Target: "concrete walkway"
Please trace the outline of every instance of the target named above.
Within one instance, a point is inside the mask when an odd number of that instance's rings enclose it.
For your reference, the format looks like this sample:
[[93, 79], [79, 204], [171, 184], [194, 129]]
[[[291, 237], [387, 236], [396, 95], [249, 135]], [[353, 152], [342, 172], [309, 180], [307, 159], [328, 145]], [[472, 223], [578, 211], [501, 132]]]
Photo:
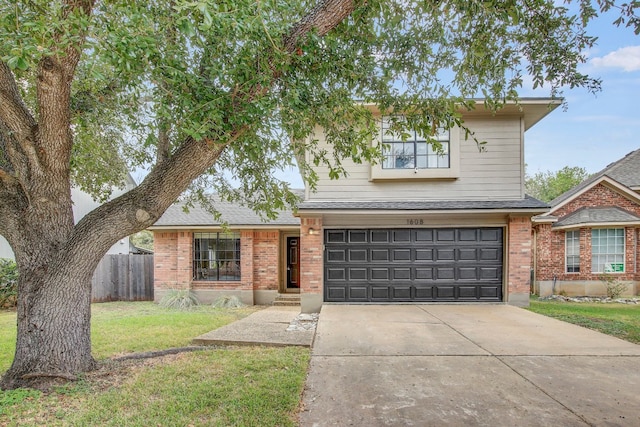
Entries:
[[197, 337], [191, 343], [198, 345], [253, 345], [276, 346], [299, 346], [310, 347], [313, 340], [315, 329], [287, 331], [291, 323], [300, 313], [300, 307], [285, 307], [270, 307], [257, 311], [242, 319]]
[[640, 426], [640, 346], [511, 306], [501, 305], [323, 305], [316, 334], [300, 420], [301, 426], [560, 426]]

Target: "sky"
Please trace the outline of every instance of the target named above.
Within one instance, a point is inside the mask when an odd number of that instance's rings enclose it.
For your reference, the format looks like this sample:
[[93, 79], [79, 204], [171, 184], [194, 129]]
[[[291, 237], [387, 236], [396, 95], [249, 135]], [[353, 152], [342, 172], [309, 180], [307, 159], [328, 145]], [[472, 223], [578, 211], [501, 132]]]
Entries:
[[636, 36], [630, 28], [615, 27], [612, 23], [616, 16], [610, 14], [599, 18], [589, 27], [591, 35], [598, 37], [597, 45], [587, 53], [588, 59], [580, 71], [602, 79], [602, 91], [594, 95], [583, 89], [566, 90], [563, 94], [568, 103], [568, 111], [558, 108], [525, 133], [525, 160], [528, 174], [532, 175], [537, 172], [556, 171], [566, 166], [577, 166], [585, 168], [589, 173], [595, 173], [640, 147], [640, 36]]

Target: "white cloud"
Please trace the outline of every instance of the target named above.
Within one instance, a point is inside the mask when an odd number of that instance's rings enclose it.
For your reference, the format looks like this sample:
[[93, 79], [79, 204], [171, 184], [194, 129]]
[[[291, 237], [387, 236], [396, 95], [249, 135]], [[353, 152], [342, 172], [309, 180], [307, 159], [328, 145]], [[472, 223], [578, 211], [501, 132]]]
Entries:
[[640, 70], [640, 46], [629, 46], [620, 48], [613, 52], [601, 57], [595, 57], [590, 60], [591, 64], [596, 67], [605, 67], [620, 68], [623, 70], [628, 72]]

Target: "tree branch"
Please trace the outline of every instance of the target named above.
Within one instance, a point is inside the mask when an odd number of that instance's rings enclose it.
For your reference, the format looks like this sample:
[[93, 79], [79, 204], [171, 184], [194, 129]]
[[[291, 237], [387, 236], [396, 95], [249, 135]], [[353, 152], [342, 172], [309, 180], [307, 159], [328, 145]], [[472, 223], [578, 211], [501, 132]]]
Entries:
[[[71, 237], [61, 251], [77, 259], [86, 258], [90, 253], [94, 253], [97, 245], [101, 250], [99, 256], [93, 261], [98, 262], [101, 254], [120, 238], [141, 230], [155, 223], [171, 204], [177, 199], [193, 180], [211, 168], [223, 152], [225, 148], [244, 136], [251, 129], [246, 125], [234, 129], [225, 137], [224, 142], [208, 139], [197, 141], [188, 136], [171, 156], [157, 163], [149, 174], [140, 185], [121, 196], [102, 205], [81, 219], [75, 227]], [[351, 0], [324, 0], [294, 26], [284, 40], [286, 47], [292, 54], [301, 40], [314, 29], [322, 36], [341, 22], [355, 9], [355, 2]], [[256, 85], [249, 91], [245, 103], [254, 101], [271, 89], [281, 75], [274, 71], [269, 85]], [[93, 263], [83, 263], [89, 266]]]

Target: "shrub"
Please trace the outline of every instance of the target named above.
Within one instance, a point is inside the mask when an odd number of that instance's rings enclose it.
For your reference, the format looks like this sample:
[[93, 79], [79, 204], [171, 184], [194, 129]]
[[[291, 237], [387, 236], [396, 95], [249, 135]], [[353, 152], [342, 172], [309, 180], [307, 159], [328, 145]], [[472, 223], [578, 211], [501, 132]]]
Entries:
[[159, 305], [163, 307], [174, 309], [183, 310], [188, 310], [196, 306], [201, 305], [196, 295], [192, 291], [188, 290], [180, 290], [172, 289], [160, 300]]
[[17, 265], [13, 260], [0, 258], [0, 308], [12, 308], [16, 306], [17, 302], [17, 284], [18, 276]]
[[609, 274], [604, 274], [600, 275], [599, 279], [603, 282], [606, 288], [607, 297], [612, 299], [616, 299], [620, 297], [627, 289], [627, 285], [619, 280], [615, 277]]
[[213, 304], [214, 307], [219, 308], [240, 308], [246, 306], [240, 300], [237, 296], [223, 296], [215, 300]]

